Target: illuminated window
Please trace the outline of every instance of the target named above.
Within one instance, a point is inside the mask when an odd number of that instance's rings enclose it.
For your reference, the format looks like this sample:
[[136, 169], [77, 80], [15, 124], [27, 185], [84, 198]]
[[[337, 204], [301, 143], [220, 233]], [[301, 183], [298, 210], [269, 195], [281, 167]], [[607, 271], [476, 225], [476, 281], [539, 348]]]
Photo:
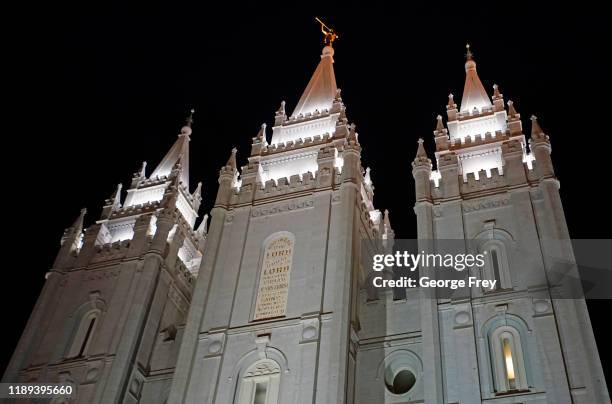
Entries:
[[240, 379], [236, 404], [278, 404], [278, 399], [280, 384], [280, 366], [275, 361], [268, 359], [263, 359], [248, 367]]
[[512, 390], [516, 389], [516, 380], [514, 368], [514, 362], [512, 350], [509, 338], [504, 338], [502, 344], [503, 354], [505, 363], [506, 375], [506, 379], [509, 389]]
[[490, 342], [491, 356], [494, 374], [495, 390], [498, 394], [511, 392], [528, 390], [528, 385], [520, 335], [518, 331], [514, 328], [509, 326], [503, 326], [498, 328], [492, 333]]

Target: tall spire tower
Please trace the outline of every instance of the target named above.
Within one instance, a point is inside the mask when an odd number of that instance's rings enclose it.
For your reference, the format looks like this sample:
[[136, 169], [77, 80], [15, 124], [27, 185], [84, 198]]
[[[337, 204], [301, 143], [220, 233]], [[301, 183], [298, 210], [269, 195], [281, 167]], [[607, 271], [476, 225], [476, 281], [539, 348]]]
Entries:
[[299, 391], [299, 403], [353, 403], [356, 371], [356, 340], [359, 329], [358, 302], [359, 287], [365, 276], [358, 260], [361, 238], [393, 237], [389, 218], [374, 208], [372, 179], [361, 165], [361, 147], [354, 125], [349, 125], [344, 104], [335, 79], [332, 40], [328, 36], [318, 65], [292, 114], [287, 116], [284, 101], [276, 112], [270, 141], [264, 124], [253, 138], [247, 164], [238, 169], [235, 150], [219, 174], [219, 189], [208, 232], [208, 240], [184, 336], [169, 403], [256, 403], [277, 404], [295, 401]]
[[[415, 211], [417, 216], [419, 240], [432, 240], [438, 246], [445, 240], [462, 240], [468, 253], [485, 255], [484, 266], [470, 271], [470, 276], [496, 281], [495, 288], [471, 288], [466, 295], [450, 298], [433, 298], [422, 302], [420, 324], [422, 335], [424, 372], [431, 377], [425, 381], [424, 402], [524, 402], [533, 397], [543, 402], [566, 403], [610, 403], [584, 299], [571, 297], [555, 298], [550, 280], [558, 278], [554, 271], [558, 263], [575, 262], [550, 154], [550, 141], [533, 116], [529, 152], [517, 107], [509, 100], [507, 109], [498, 85], [493, 85], [493, 93], [490, 98], [478, 76], [474, 56], [468, 46], [464, 91], [459, 110], [451, 94], [447, 108], [447, 128], [439, 115], [434, 132], [436, 171], [420, 142], [412, 169], [416, 191]], [[579, 279], [576, 268], [563, 276]]]
[[192, 195], [189, 191], [189, 137], [192, 131], [191, 118], [181, 130], [177, 140], [150, 176], [146, 177], [146, 164], [134, 175], [125, 200], [122, 204], [122, 184], [118, 185], [104, 204], [100, 218], [86, 227], [85, 208], [64, 235], [58, 255], [46, 278], [46, 283], [4, 376], [5, 381], [73, 383], [76, 394], [72, 398], [78, 403], [157, 402], [151, 397], [171, 378], [180, 339], [179, 332], [184, 326], [207, 235], [205, 222], [196, 232], [194, 226], [201, 199], [201, 185]]

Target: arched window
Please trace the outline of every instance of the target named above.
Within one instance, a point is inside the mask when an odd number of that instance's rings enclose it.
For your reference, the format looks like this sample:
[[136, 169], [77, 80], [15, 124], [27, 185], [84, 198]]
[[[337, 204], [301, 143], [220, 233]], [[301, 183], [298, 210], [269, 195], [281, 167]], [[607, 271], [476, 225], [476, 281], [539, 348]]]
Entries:
[[528, 390], [528, 386], [527, 377], [520, 334], [515, 328], [508, 326], [501, 326], [494, 330], [490, 337], [490, 355], [492, 360], [492, 364], [495, 388], [496, 393], [504, 393]]
[[512, 289], [512, 283], [508, 261], [508, 257], [504, 243], [499, 240], [494, 239], [486, 242], [480, 247], [485, 256], [485, 264], [483, 270], [483, 279], [492, 280], [496, 280], [495, 288], [492, 290], [488, 288], [483, 291], [490, 292], [495, 290]]
[[270, 359], [262, 359], [249, 366], [239, 379], [236, 404], [278, 404], [278, 400], [280, 384], [281, 369], [277, 362]]
[[82, 357], [86, 356], [97, 326], [99, 320], [100, 310], [95, 309], [88, 312], [83, 315], [72, 340], [67, 357], [72, 358]]
[[291, 268], [294, 249], [294, 237], [291, 233], [285, 232], [281, 232], [272, 235], [264, 242], [263, 251], [253, 318], [255, 320], [260, 320], [285, 316], [286, 312]]

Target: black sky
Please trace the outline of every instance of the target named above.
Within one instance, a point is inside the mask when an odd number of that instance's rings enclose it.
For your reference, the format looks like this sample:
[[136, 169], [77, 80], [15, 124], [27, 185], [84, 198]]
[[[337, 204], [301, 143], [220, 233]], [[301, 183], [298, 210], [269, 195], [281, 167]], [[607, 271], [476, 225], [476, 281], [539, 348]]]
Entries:
[[[545, 132], [551, 137], [555, 164], [571, 234], [575, 238], [610, 238], [610, 229], [603, 224], [609, 216], [601, 189], [606, 186], [610, 76], [609, 55], [610, 24], [602, 10], [583, 5], [580, 9], [506, 4], [498, 10], [475, 7], [458, 12], [448, 7], [395, 9], [382, 5], [368, 9], [328, 6], [307, 12], [284, 8], [264, 11], [255, 5], [228, 4], [223, 11], [197, 6], [152, 4], [101, 9], [61, 8], [22, 15], [8, 39], [5, 60], [11, 73], [5, 77], [10, 104], [4, 119], [5, 169], [4, 202], [12, 235], [4, 242], [15, 262], [4, 268], [8, 275], [3, 298], [6, 342], [0, 356], [1, 366], [9, 359], [55, 256], [63, 229], [71, 224], [82, 206], [89, 208], [88, 225], [98, 217], [103, 202], [121, 181], [127, 187], [132, 173], [147, 159], [151, 170], [175, 140], [187, 110], [194, 106], [196, 113], [191, 145], [191, 188], [203, 180], [205, 197], [201, 213], [209, 211], [216, 192], [218, 168], [226, 161], [232, 146], [238, 146], [240, 162], [244, 164], [251, 140], [263, 121], [270, 125], [281, 99], [292, 109], [315, 68], [323, 46], [314, 15], [320, 15], [342, 35], [335, 47], [335, 71], [350, 120], [356, 123], [362, 145], [364, 165], [372, 167], [376, 207], [389, 210], [397, 237], [414, 237], [416, 229], [412, 207], [414, 195], [410, 163], [414, 156], [417, 138], [424, 137], [431, 153], [436, 114], [444, 112], [449, 91], [460, 98], [463, 87], [465, 42], [471, 42], [480, 76], [488, 92], [496, 82], [507, 100], [512, 98], [529, 134], [528, 116], [536, 113]], [[603, 336], [608, 301], [590, 302], [593, 325], [599, 339]], [[611, 351], [600, 341], [599, 347], [606, 369]]]

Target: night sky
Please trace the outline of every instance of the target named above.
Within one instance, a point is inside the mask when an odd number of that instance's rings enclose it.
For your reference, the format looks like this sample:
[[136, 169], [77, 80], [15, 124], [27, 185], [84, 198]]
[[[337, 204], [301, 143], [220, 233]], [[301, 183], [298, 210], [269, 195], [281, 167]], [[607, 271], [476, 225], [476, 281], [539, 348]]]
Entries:
[[[610, 24], [597, 9], [542, 9], [511, 7], [512, 2], [504, 2], [504, 9], [483, 11], [474, 3], [460, 15], [450, 8], [428, 9], [352, 9], [328, 6], [318, 10], [301, 5], [301, 13], [291, 9], [265, 11], [253, 5], [220, 11], [200, 7], [148, 4], [140, 8], [110, 7], [105, 9], [61, 8], [29, 14], [9, 37], [6, 62], [11, 72], [6, 78], [11, 104], [4, 117], [4, 218], [9, 218], [3, 244], [12, 264], [5, 266], [2, 298], [4, 347], [0, 357], [0, 371], [10, 357], [53, 262], [63, 230], [73, 222], [82, 207], [88, 207], [87, 225], [98, 219], [102, 205], [121, 181], [126, 189], [133, 174], [146, 159], [150, 173], [175, 140], [189, 108], [196, 108], [190, 155], [191, 190], [201, 179], [205, 195], [200, 214], [209, 212], [216, 193], [218, 169], [225, 163], [233, 146], [238, 147], [239, 164], [245, 164], [251, 140], [263, 122], [267, 122], [269, 140], [275, 111], [284, 99], [290, 113], [318, 63], [322, 47], [320, 31], [313, 17], [318, 14], [341, 34], [335, 45], [335, 72], [350, 121], [357, 124], [364, 166], [371, 166], [376, 208], [389, 210], [396, 237], [415, 237], [414, 190], [410, 164], [416, 151], [416, 139], [423, 137], [431, 154], [436, 114], [444, 114], [449, 91], [459, 100], [463, 91], [465, 42], [471, 43], [480, 77], [489, 93], [496, 82], [506, 100], [512, 99], [523, 120], [525, 134], [530, 132], [529, 116], [535, 113], [552, 142], [554, 167], [562, 185], [561, 192], [571, 235], [575, 238], [611, 238], [604, 221], [610, 217], [602, 190], [609, 164], [603, 148], [609, 146], [610, 68], [603, 56], [609, 52]], [[588, 303], [604, 367], [609, 368], [610, 348], [602, 343], [609, 301]]]

